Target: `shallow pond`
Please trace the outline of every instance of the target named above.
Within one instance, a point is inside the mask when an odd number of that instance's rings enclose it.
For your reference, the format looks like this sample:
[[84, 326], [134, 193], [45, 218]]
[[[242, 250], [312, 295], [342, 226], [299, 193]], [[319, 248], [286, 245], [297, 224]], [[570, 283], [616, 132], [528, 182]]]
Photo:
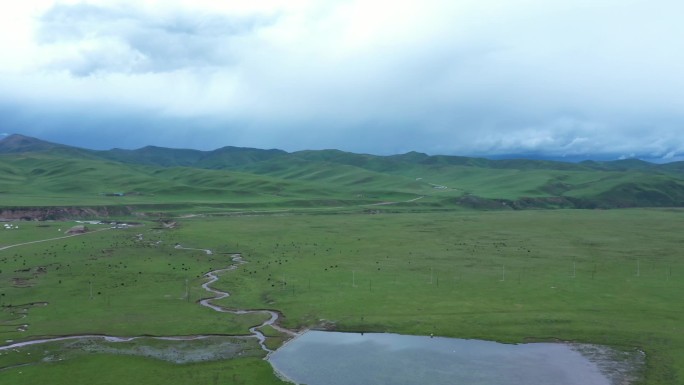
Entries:
[[600, 346], [556, 343], [504, 344], [486, 341], [376, 333], [349, 333], [308, 331], [270, 355], [269, 361], [280, 374], [297, 383], [311, 385], [408, 384], [529, 385], [610, 385], [616, 383], [628, 383], [633, 373], [632, 363], [639, 352], [628, 353], [629, 357], [620, 357], [622, 353]]

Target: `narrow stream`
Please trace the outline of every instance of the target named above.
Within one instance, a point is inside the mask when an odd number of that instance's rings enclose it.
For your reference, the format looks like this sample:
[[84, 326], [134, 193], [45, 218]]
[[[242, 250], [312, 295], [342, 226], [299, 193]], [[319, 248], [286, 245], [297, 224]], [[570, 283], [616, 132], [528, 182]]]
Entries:
[[258, 329], [264, 326], [268, 325], [280, 332], [294, 337], [297, 333], [281, 327], [276, 323], [279, 318], [279, 313], [275, 311], [266, 309], [244, 310], [241, 309], [237, 310], [229, 309], [210, 303], [213, 301], [222, 299], [231, 296], [228, 292], [219, 291], [210, 287], [210, 285], [219, 280], [219, 274], [234, 270], [240, 265], [248, 263], [242, 259], [240, 254], [234, 254], [232, 257], [234, 264], [226, 268], [209, 272], [204, 276], [210, 279], [201, 286], [209, 292], [215, 294], [215, 297], [200, 300], [200, 305], [210, 308], [216, 311], [240, 315], [244, 314], [263, 313], [269, 314], [270, 318], [260, 325], [250, 328], [250, 332], [258, 339], [262, 349], [269, 353], [274, 352], [265, 345], [266, 337]]

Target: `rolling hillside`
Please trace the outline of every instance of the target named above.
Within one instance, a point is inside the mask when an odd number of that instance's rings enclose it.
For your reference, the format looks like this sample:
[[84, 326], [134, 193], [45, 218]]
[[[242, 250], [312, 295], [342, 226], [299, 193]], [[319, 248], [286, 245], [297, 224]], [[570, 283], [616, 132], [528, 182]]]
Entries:
[[365, 207], [371, 205], [429, 210], [450, 208], [493, 209], [654, 207], [684, 206], [684, 163], [680, 162], [660, 165], [636, 160], [570, 163], [522, 159], [496, 160], [455, 156], [435, 156], [414, 152], [390, 156], [357, 154], [334, 150], [287, 152], [280, 150], [226, 147], [211, 151], [165, 148], [149, 146], [134, 150], [97, 151], [66, 146], [19, 135], [12, 135], [0, 140], [0, 207], [39, 206], [96, 206], [185, 207], [262, 208]]

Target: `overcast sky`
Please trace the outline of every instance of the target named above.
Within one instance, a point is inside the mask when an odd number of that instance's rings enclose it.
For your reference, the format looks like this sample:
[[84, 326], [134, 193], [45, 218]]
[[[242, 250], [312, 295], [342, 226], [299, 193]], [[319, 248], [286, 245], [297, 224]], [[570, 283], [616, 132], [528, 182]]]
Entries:
[[146, 145], [208, 149], [230, 145], [293, 150], [330, 148], [378, 154], [402, 153], [413, 150], [434, 154], [495, 156], [509, 154], [600, 158], [639, 157], [663, 161], [684, 159], [684, 2], [677, 0], [353, 0], [346, 1], [264, 0], [56, 1], [52, 0], [24, 0], [5, 3], [0, 18], [0, 133], [18, 133], [92, 149], [137, 148]]

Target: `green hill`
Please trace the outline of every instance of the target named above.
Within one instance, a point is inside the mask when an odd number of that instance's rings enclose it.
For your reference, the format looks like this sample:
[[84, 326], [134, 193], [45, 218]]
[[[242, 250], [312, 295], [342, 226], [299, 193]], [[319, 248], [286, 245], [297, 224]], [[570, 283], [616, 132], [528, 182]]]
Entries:
[[357, 154], [336, 150], [286, 152], [281, 150], [265, 150], [250, 148], [224, 147], [211, 151], [166, 148], [149, 146], [134, 150], [95, 151], [56, 144], [20, 135], [11, 135], [0, 141], [0, 195], [3, 207], [76, 205], [143, 205], [147, 207], [196, 207], [251, 208], [268, 207], [291, 208], [362, 207], [373, 204], [380, 205], [395, 204], [394, 208], [423, 210], [465, 208], [478, 209], [589, 208], [648, 207], [684, 206], [684, 161], [660, 165], [637, 160], [623, 160], [608, 162], [587, 161], [579, 163], [518, 159], [499, 160], [441, 155], [433, 156], [415, 152], [389, 156]]

